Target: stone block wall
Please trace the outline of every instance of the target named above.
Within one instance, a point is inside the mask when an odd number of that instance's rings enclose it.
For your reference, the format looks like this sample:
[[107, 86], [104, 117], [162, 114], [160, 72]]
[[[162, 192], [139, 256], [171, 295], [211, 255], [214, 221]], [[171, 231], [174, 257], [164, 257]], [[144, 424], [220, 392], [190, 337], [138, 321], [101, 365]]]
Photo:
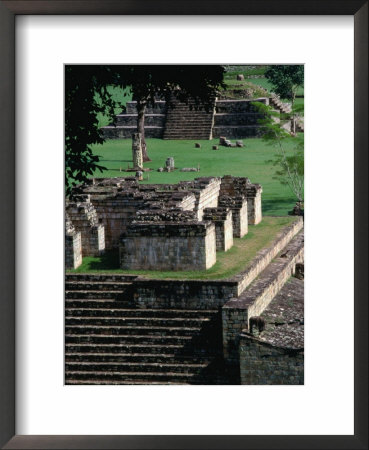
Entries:
[[186, 309], [212, 309], [220, 307], [234, 296], [237, 289], [237, 283], [232, 281], [228, 281], [174, 280], [150, 280], [141, 278], [134, 281], [134, 301], [136, 306], [142, 308], [163, 308]]
[[230, 175], [227, 175], [223, 177], [222, 176], [220, 192], [220, 203], [225, 203], [229, 199], [233, 199], [244, 196], [247, 200], [248, 220], [248, 224], [255, 225], [259, 223], [262, 219], [261, 199], [262, 187], [258, 184], [252, 184], [247, 177], [234, 177]]
[[[124, 138], [131, 139], [133, 133], [137, 132], [137, 102], [132, 101], [126, 103], [126, 111], [116, 116], [116, 122], [107, 126], [102, 128], [103, 133], [105, 138], [110, 139], [120, 139]], [[145, 114], [145, 134], [146, 138], [162, 138], [164, 130], [166, 118], [166, 101], [157, 100], [154, 105], [147, 106]]]
[[252, 102], [257, 101], [265, 104], [269, 104], [269, 98], [258, 98], [260, 99], [248, 100], [218, 100], [216, 103], [216, 112], [214, 118], [213, 137], [227, 136], [229, 138], [240, 138], [257, 137], [262, 136], [264, 129], [258, 122], [262, 117], [262, 116], [252, 104]]
[[281, 256], [268, 266], [268, 267], [252, 285], [240, 296], [231, 300], [224, 305], [222, 309], [223, 331], [223, 338], [224, 356], [229, 363], [238, 363], [239, 356], [238, 349], [240, 332], [244, 329], [248, 329], [250, 317], [260, 316], [284, 285], [288, 279], [294, 272], [296, 263], [303, 261], [304, 255], [303, 234], [299, 234], [288, 244], [287, 251], [287, 256]]
[[240, 296], [251, 283], [267, 266], [290, 241], [303, 227], [303, 218], [298, 218], [291, 224], [283, 229], [269, 246], [262, 249], [253, 261], [252, 265], [235, 277], [238, 282], [238, 289], [237, 296]]
[[206, 270], [216, 263], [216, 249], [215, 226], [208, 222], [197, 222], [175, 223], [167, 222], [155, 223], [135, 222], [128, 226], [126, 232], [121, 236], [120, 255], [120, 265], [121, 269], [142, 270]]
[[99, 223], [96, 211], [92, 203], [89, 200], [84, 202], [70, 202], [66, 204], [66, 211], [72, 223], [76, 230], [81, 233], [82, 251], [84, 256], [96, 256], [102, 254], [105, 249], [105, 233], [104, 226]]
[[76, 232], [68, 215], [66, 215], [65, 234], [65, 269], [75, 269], [82, 264], [82, 255], [81, 232]]
[[219, 178], [213, 177], [205, 177], [201, 178], [196, 178], [195, 180], [186, 182], [180, 182], [178, 185], [178, 189], [183, 189], [187, 190], [195, 195], [196, 201], [195, 206], [195, 210], [197, 213], [197, 217], [200, 222], [203, 218], [203, 212], [205, 208], [212, 208], [218, 206], [218, 202], [220, 187], [221, 182]]
[[279, 348], [259, 341], [251, 336], [241, 333], [239, 345], [240, 353], [240, 368], [241, 384], [250, 385], [300, 385], [304, 384], [304, 355], [303, 351], [294, 350]]
[[256, 225], [261, 222], [262, 218], [262, 207], [261, 196], [262, 190], [260, 185], [252, 185], [247, 188], [248, 212], [248, 222], [252, 225]]
[[237, 307], [233, 305], [232, 306], [228, 305], [231, 301], [224, 304], [228, 306], [222, 308], [222, 319], [223, 341], [223, 354], [226, 361], [232, 364], [237, 364], [239, 357], [239, 350], [240, 332], [244, 329], [248, 319], [248, 314], [247, 307], [241, 304]]
[[216, 247], [217, 251], [226, 251], [233, 246], [233, 231], [232, 216], [232, 212], [229, 208], [223, 207], [225, 208], [220, 207], [216, 208], [205, 208], [204, 210], [203, 219], [212, 221], [215, 225], [216, 239]]
[[232, 211], [233, 233], [233, 237], [241, 238], [247, 234], [248, 230], [248, 204], [246, 198], [242, 196], [233, 197], [227, 196], [222, 196], [219, 200], [219, 205], [224, 207], [226, 205], [230, 207]]

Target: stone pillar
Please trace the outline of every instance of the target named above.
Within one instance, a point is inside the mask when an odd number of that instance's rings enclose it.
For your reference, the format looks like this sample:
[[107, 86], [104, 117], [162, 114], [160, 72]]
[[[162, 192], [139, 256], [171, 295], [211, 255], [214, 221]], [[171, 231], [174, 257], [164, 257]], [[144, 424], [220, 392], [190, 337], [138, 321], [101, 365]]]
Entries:
[[262, 187], [256, 184], [252, 184], [247, 187], [248, 214], [248, 224], [255, 225], [261, 222], [262, 218], [262, 200], [261, 202]]
[[204, 211], [203, 220], [207, 221], [211, 221], [215, 224], [216, 236], [216, 251], [226, 251], [233, 246], [233, 231], [232, 216], [232, 212], [229, 208], [223, 207], [219, 207], [217, 208], [205, 208]]
[[239, 346], [240, 334], [243, 328], [246, 328], [248, 317], [248, 309], [241, 305], [237, 307], [237, 299], [232, 299], [223, 306], [222, 311], [223, 348], [223, 353], [225, 361], [229, 364], [239, 364]]
[[69, 218], [75, 230], [81, 233], [81, 241], [84, 256], [98, 256], [105, 251], [105, 231], [104, 226], [99, 223], [96, 211], [93, 205], [89, 200], [85, 202], [68, 202], [66, 206], [66, 210]]
[[142, 143], [142, 140], [141, 133], [134, 133], [132, 136], [132, 151], [133, 165], [135, 169], [142, 169], [143, 167]]
[[82, 255], [81, 234], [80, 232], [76, 232], [74, 227], [67, 214], [66, 216], [65, 231], [65, 265], [66, 269], [75, 269], [82, 264]]
[[170, 172], [174, 170], [175, 166], [174, 162], [174, 158], [172, 157], [168, 157], [166, 160], [166, 168], [168, 172]]

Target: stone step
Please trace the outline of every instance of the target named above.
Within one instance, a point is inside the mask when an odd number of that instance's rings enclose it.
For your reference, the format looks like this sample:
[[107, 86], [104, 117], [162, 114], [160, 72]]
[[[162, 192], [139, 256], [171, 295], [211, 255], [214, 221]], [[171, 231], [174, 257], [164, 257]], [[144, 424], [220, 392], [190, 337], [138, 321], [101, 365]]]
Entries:
[[65, 342], [68, 344], [80, 344], [84, 343], [105, 344], [122, 344], [126, 345], [133, 344], [150, 345], [154, 344], [165, 345], [170, 344], [185, 345], [192, 344], [191, 342], [194, 337], [193, 335], [183, 336], [177, 335], [173, 336], [161, 335], [120, 335], [88, 334], [81, 333], [83, 334], [65, 334]]
[[125, 325], [107, 325], [65, 325], [65, 334], [69, 336], [76, 335], [98, 335], [121, 336], [141, 335], [142, 336], [146, 335], [151, 336], [177, 336], [181, 337], [188, 336], [194, 336], [195, 334], [199, 334], [201, 327], [181, 327], [155, 326], [155, 327], [148, 325], [144, 326], [132, 325], [133, 326]]
[[109, 274], [100, 274], [78, 273], [66, 273], [65, 278], [66, 281], [98, 281], [102, 282], [107, 281], [114, 282], [112, 281], [123, 282], [131, 282], [138, 277], [135, 275], [131, 275]]
[[65, 380], [66, 384], [69, 384], [69, 380], [73, 380], [73, 384], [77, 384], [77, 380], [81, 384], [87, 384], [88, 379], [97, 381], [97, 384], [102, 384], [106, 382], [111, 385], [113, 381], [117, 384], [151, 384], [159, 382], [161, 384], [165, 384], [169, 383], [174, 384], [189, 384], [196, 374], [190, 373], [160, 372], [152, 373], [139, 371], [135, 372], [117, 371], [82, 371], [77, 370], [73, 371], [65, 371]]
[[157, 355], [175, 355], [178, 357], [199, 357], [210, 356], [218, 353], [220, 351], [216, 347], [212, 349], [210, 348], [206, 349], [201, 347], [195, 347], [187, 345], [189, 341], [184, 341], [185, 345], [183, 343], [171, 344], [166, 343], [164, 344], [157, 343], [141, 344], [130, 343], [126, 344], [122, 343], [122, 344], [111, 343], [106, 344], [85, 342], [86, 343], [68, 343], [65, 345], [66, 353], [71, 354], [69, 355], [76, 354], [86, 355], [90, 354], [101, 355], [119, 354], [134, 355], [144, 354]]
[[191, 319], [179, 317], [177, 318], [145, 317], [119, 317], [109, 316], [111, 317], [92, 316], [76, 317], [67, 315], [65, 318], [65, 325], [78, 325], [82, 326], [91, 325], [97, 326], [99, 325], [122, 326], [120, 325], [138, 327], [142, 325], [155, 327], [159, 326], [164, 327], [202, 327], [205, 325], [209, 325], [210, 320], [209, 318]]
[[196, 310], [174, 309], [139, 309], [137, 308], [133, 309], [117, 308], [111, 307], [112, 301], [107, 306], [105, 301], [99, 301], [101, 302], [97, 305], [102, 307], [75, 307], [71, 308], [67, 307], [65, 311], [66, 317], [82, 317], [86, 316], [93, 317], [97, 316], [110, 317], [140, 318], [179, 319], [192, 319], [196, 320], [216, 318], [219, 314], [219, 310]]
[[[130, 298], [126, 298], [116, 299], [117, 294], [113, 293], [116, 294], [110, 298], [101, 298], [87, 297], [83, 298], [75, 297], [65, 298], [65, 304], [66, 308], [76, 308], [81, 309], [90, 308], [99, 309], [99, 311], [106, 309], [118, 310], [122, 309], [126, 309], [132, 306], [132, 301]], [[71, 291], [72, 293], [75, 291]]]
[[121, 363], [151, 363], [160, 364], [164, 363], [177, 364], [177, 363], [184, 364], [188, 363], [197, 364], [209, 364], [211, 359], [199, 356], [191, 355], [177, 355], [173, 353], [162, 354], [158, 353], [79, 353], [75, 352], [71, 353], [65, 352], [65, 362], [99, 362], [97, 363], [105, 362], [110, 363], [114, 362]]
[[304, 234], [302, 230], [290, 241], [280, 253], [260, 274], [238, 298], [231, 299], [223, 307], [223, 316], [227, 309], [234, 309], [247, 311], [247, 323], [244, 324], [244, 328], [248, 328], [248, 321], [250, 317], [256, 316], [260, 316], [270, 303], [276, 296], [282, 288], [287, 280], [292, 276], [297, 262], [303, 261], [304, 245]]
[[181, 374], [195, 374], [204, 369], [208, 366], [209, 362], [198, 363], [196, 364], [191, 362], [183, 363], [176, 362], [174, 363], [150, 362], [145, 362], [141, 361], [137, 363], [135, 362], [103, 362], [78, 361], [74, 362], [65, 362], [65, 368], [66, 372], [73, 371], [86, 372], [90, 373], [95, 371], [102, 372], [125, 372], [128, 376], [131, 372], [135, 373], [139, 372], [143, 373], [147, 373], [151, 375], [162, 372], [166, 373]]
[[[147, 381], [133, 380], [129, 381], [119, 380], [121, 381], [109, 380], [110, 379], [104, 380], [95, 379], [83, 380], [70, 379], [66, 380], [66, 385], [147, 385], [148, 383]], [[177, 381], [173, 382], [169, 382], [151, 381], [149, 385], [186, 385], [189, 383], [184, 383]]]
[[95, 298], [101, 299], [105, 299], [128, 300], [123, 292], [118, 292], [114, 290], [75, 290], [65, 290], [65, 298], [68, 299], [97, 299]]
[[123, 292], [127, 290], [127, 288], [132, 286], [132, 282], [126, 281], [83, 281], [85, 280], [77, 281], [72, 281], [66, 280], [65, 285], [65, 289], [68, 291], [76, 290], [81, 291], [86, 291], [90, 290], [95, 291], [116, 291]]

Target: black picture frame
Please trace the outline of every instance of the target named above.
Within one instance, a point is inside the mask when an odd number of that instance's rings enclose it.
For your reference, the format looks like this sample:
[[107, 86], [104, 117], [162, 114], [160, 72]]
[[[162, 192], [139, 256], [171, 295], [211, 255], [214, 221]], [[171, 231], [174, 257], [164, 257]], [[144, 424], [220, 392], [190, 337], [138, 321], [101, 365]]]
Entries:
[[[0, 175], [0, 243], [1, 247], [0, 272], [0, 445], [7, 449], [214, 449], [368, 449], [368, 444], [368, 2], [364, 0], [231, 0], [224, 1], [208, 0], [50, 0], [0, 1], [0, 146], [1, 152]], [[15, 162], [15, 16], [22, 14], [110, 14], [195, 15], [199, 14], [214, 15], [354, 15], [355, 99], [354, 161], [355, 169], [354, 231], [355, 267], [354, 281], [355, 285], [355, 348], [354, 399], [355, 403], [354, 426], [354, 435], [344, 436], [149, 436], [15, 436], [15, 301], [16, 283], [21, 283], [15, 276]]]

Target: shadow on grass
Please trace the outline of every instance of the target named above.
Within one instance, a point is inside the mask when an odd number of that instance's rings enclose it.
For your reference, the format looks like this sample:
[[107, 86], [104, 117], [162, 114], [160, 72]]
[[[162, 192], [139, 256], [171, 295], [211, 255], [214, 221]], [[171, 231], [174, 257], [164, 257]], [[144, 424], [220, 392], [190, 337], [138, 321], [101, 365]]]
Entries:
[[95, 260], [90, 261], [88, 266], [89, 270], [97, 270], [101, 271], [106, 270], [114, 270], [119, 269], [119, 252], [118, 248], [113, 250], [108, 250], [102, 255], [98, 258], [93, 259]]
[[293, 198], [289, 198], [283, 199], [278, 198], [273, 200], [263, 199], [262, 202], [262, 210], [264, 215], [287, 215], [293, 208], [296, 202]]

